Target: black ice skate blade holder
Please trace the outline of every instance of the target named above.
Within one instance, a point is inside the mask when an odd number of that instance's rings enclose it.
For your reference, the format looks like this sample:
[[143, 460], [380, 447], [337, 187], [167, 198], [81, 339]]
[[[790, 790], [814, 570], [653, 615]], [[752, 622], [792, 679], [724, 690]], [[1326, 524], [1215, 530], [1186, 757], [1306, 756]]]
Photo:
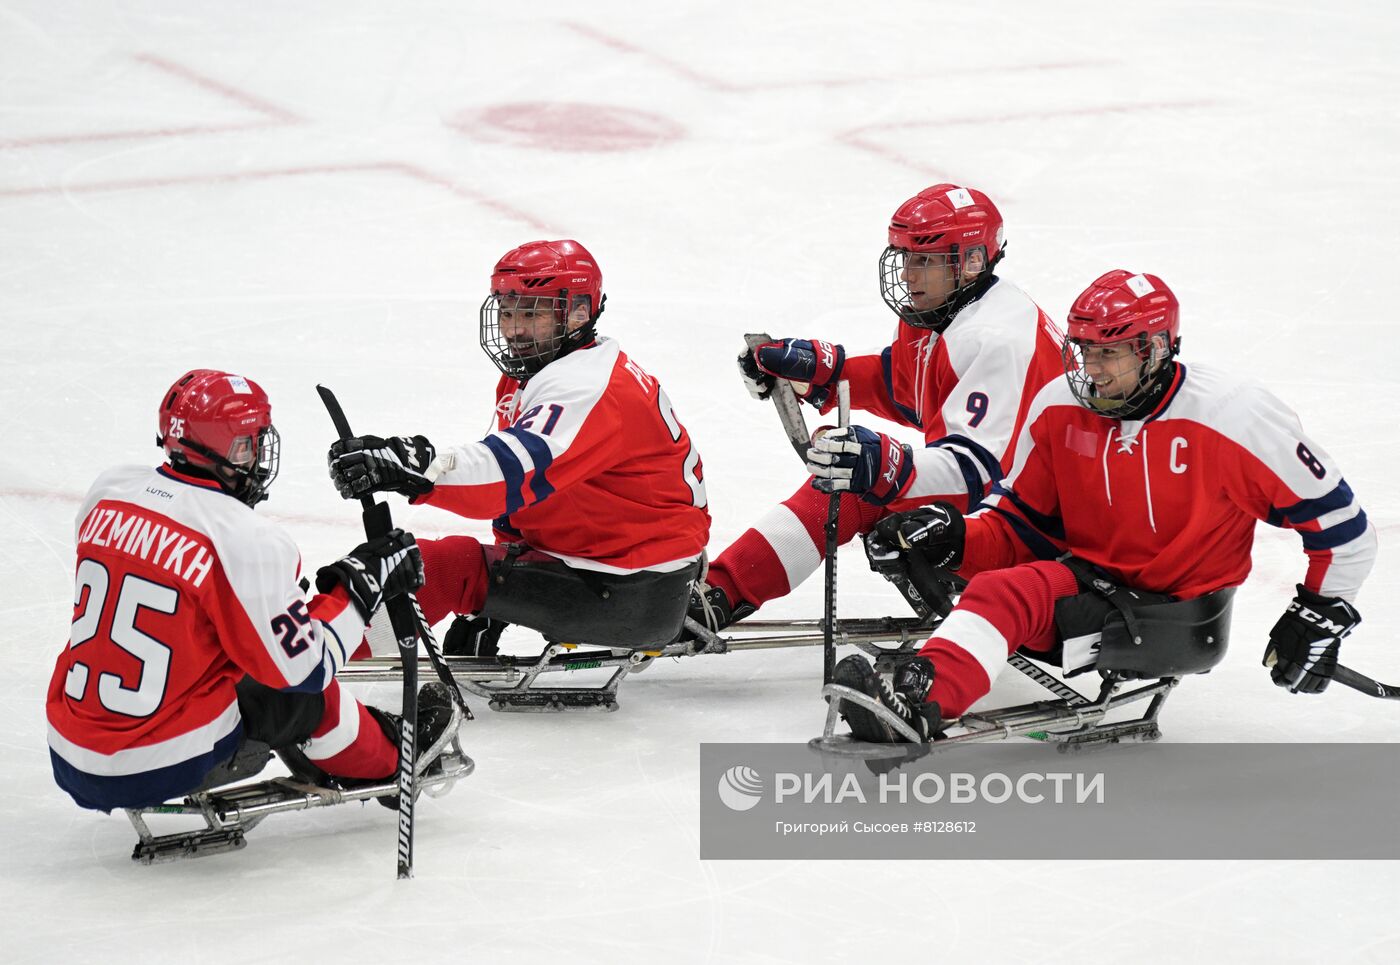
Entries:
[[[966, 714], [946, 723], [947, 736], [927, 743], [928, 751], [939, 752], [958, 744], [995, 742], [1024, 736], [1055, 744], [1060, 752], [1071, 752], [1111, 744], [1155, 741], [1162, 736], [1156, 719], [1170, 691], [1180, 682], [1180, 677], [1163, 677], [1123, 692], [1126, 679], [1104, 672], [1098, 697], [1093, 700], [1055, 678], [1020, 654], [1012, 654], [1007, 663], [1056, 695], [1056, 699]], [[822, 690], [829, 703], [823, 735], [808, 742], [815, 751], [841, 757], [876, 759], [907, 756], [908, 744], [881, 744], [855, 740], [850, 734], [837, 734], [843, 704], [848, 703], [868, 710], [911, 744], [924, 743], [917, 733], [876, 699], [842, 685], [828, 685]], [[1105, 718], [1117, 709], [1144, 700], [1151, 700], [1141, 717], [1106, 724]]]
[[[246, 834], [272, 814], [324, 807], [396, 795], [399, 791], [397, 774], [381, 783], [350, 789], [323, 787], [286, 776], [187, 795], [182, 801], [124, 810], [140, 838], [132, 852], [132, 860], [148, 865], [235, 851], [246, 847]], [[462, 750], [458, 731], [466, 716], [455, 703], [449, 725], [415, 765], [414, 796], [443, 797], [457, 781], [472, 775], [476, 764]], [[155, 835], [145, 820], [152, 815], [185, 815], [203, 818], [206, 827], [197, 830]], [[437, 762], [441, 768], [427, 772]]]

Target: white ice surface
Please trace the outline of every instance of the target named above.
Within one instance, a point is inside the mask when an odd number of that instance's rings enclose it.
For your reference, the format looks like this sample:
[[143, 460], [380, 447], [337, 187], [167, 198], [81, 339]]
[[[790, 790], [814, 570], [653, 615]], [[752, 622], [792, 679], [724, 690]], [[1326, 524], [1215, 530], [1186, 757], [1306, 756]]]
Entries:
[[[1384, 678], [1397, 676], [1397, 367], [1389, 275], [1400, 261], [1398, 10], [1391, 2], [860, 4], [547, 3], [521, 5], [0, 2], [0, 520], [0, 652], [7, 670], [0, 685], [0, 956], [7, 962], [459, 961], [488, 962], [1138, 961], [1391, 962], [1400, 958], [1393, 863], [1221, 862], [702, 863], [698, 859], [699, 741], [803, 741], [820, 728], [817, 652], [742, 654], [658, 666], [624, 686], [618, 714], [532, 717], [483, 713], [465, 734], [479, 774], [420, 812], [417, 880], [393, 881], [393, 817], [382, 809], [350, 807], [270, 819], [238, 854], [148, 869], [132, 864], [126, 820], [78, 810], [52, 784], [44, 738], [43, 694], [70, 615], [72, 513], [92, 477], [109, 464], [153, 460], [154, 404], [175, 375], [197, 365], [244, 371], [271, 391], [284, 441], [283, 474], [263, 511], [287, 524], [313, 567], [359, 541], [358, 518], [326, 485], [322, 457], [332, 431], [311, 387], [333, 385], [358, 430], [465, 440], [485, 431], [495, 373], [476, 345], [476, 314], [494, 258], [525, 239], [576, 236], [601, 259], [611, 300], [601, 327], [661, 379], [704, 454], [718, 551], [801, 478], [771, 411], [748, 400], [732, 368], [743, 331], [818, 334], [876, 348], [893, 327], [875, 286], [887, 216], [914, 191], [948, 177], [985, 188], [1003, 208], [1011, 247], [1003, 270], [1058, 318], [1085, 283], [1112, 266], [1157, 272], [1184, 301], [1185, 357], [1225, 362], [1272, 385], [1337, 459], [1382, 535], [1382, 558], [1359, 602], [1367, 623], [1343, 648], [1344, 660]], [[1304, 569], [1296, 536], [1260, 528], [1254, 574], [1238, 596], [1234, 650], [1221, 668], [1180, 688], [1163, 717], [1168, 741], [1398, 741], [1396, 707], [1343, 690], [1312, 700], [1278, 692], [1258, 664], [1264, 636]], [[850, 549], [842, 554], [842, 613], [900, 612]], [[424, 535], [484, 530], [433, 510], [396, 507], [396, 518]], [[816, 617], [821, 587], [814, 580], [768, 613]], [[620, 129], [618, 109], [656, 116]], [[994, 699], [1030, 693], [1004, 681]], [[482, 116], [513, 119], [513, 135]]]

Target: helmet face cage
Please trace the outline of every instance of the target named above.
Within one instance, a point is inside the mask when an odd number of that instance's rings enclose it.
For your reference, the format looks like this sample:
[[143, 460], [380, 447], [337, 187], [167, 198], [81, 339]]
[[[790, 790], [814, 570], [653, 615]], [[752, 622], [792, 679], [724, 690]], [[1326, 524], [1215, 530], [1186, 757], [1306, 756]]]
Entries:
[[[880, 261], [880, 286], [883, 300], [906, 323], [914, 327], [932, 329], [948, 321], [952, 313], [947, 310], [956, 295], [987, 274], [986, 247], [980, 245], [961, 252], [956, 244], [943, 251], [919, 252], [890, 245], [883, 251]], [[953, 286], [942, 296], [926, 294], [936, 276], [927, 273], [940, 271], [951, 272]], [[964, 278], [964, 263], [980, 252], [983, 267], [970, 281]]]
[[[252, 436], [240, 436], [232, 438], [227, 453], [222, 455], [191, 438], [183, 437], [175, 441], [186, 451], [174, 450], [170, 455], [173, 464], [183, 464], [208, 473], [219, 482], [228, 493], [251, 507], [268, 498], [267, 490], [278, 474], [280, 467], [280, 435], [274, 426], [270, 424], [258, 430], [256, 448]], [[191, 460], [190, 453], [203, 457], [203, 460]]]
[[[505, 375], [518, 379], [525, 379], [539, 371], [560, 354], [569, 338], [567, 316], [568, 292], [562, 289], [554, 294], [524, 294], [512, 291], [492, 292], [483, 303], [480, 310], [480, 343], [483, 349]], [[588, 296], [578, 296], [586, 301]]]
[[[230, 459], [243, 475], [243, 482], [234, 494], [251, 507], [266, 499], [268, 489], [277, 476], [280, 468], [280, 435], [274, 426], [270, 424], [259, 432], [255, 457], [251, 466], [237, 462], [231, 455]], [[235, 455], [240, 447], [245, 450], [251, 449], [249, 437], [242, 437], [234, 443]]]
[[[1128, 338], [1109, 342], [1096, 342], [1068, 337], [1063, 343], [1062, 358], [1068, 383], [1076, 399], [1087, 408], [1111, 418], [1135, 412], [1148, 396], [1154, 382], [1154, 376], [1174, 353], [1169, 349], [1164, 352], [1154, 351], [1155, 338], [1143, 331]], [[1116, 379], [1130, 372], [1136, 373], [1132, 386], [1127, 392], [1106, 396], [1101, 394], [1086, 363], [1086, 355], [1096, 358], [1095, 369]], [[1130, 346], [1131, 350], [1112, 362], [1104, 362], [1102, 352], [1117, 346]]]

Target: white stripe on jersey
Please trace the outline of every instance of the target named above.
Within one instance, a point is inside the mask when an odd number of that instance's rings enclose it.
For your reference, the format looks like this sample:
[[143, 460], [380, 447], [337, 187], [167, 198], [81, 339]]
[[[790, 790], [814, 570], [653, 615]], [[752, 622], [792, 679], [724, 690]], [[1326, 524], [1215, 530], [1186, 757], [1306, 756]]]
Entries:
[[[946, 436], [960, 435], [980, 447], [999, 464], [1014, 441], [1012, 435], [1040, 334], [1039, 309], [1024, 292], [1006, 280], [999, 280], [984, 296], [961, 311], [940, 338], [958, 382], [946, 396], [940, 412]], [[961, 461], [950, 451], [937, 447], [914, 452], [915, 475], [904, 496], [918, 498], [964, 493], [969, 488]], [[955, 443], [948, 445], [971, 463], [984, 489], [992, 482], [987, 466], [972, 451]], [[933, 356], [931, 351], [920, 357], [918, 406], [921, 421], [927, 374]], [[981, 394], [985, 404], [973, 406], [973, 394]], [[937, 342], [930, 340], [930, 350]]]
[[50, 724], [48, 728], [48, 744], [54, 752], [78, 770], [95, 776], [116, 777], [139, 774], [147, 771], [179, 764], [210, 751], [218, 741], [232, 733], [241, 721], [236, 699], [217, 717], [207, 724], [165, 741], [124, 749], [107, 755], [70, 742]]
[[561, 561], [574, 568], [619, 575], [644, 572], [668, 573], [683, 569], [699, 560], [699, 555], [664, 562], [642, 568], [625, 568], [599, 562], [591, 559], [576, 557], [531, 547], [536, 550]]
[[[606, 391], [620, 351], [618, 342], [600, 338], [595, 348], [576, 351], [552, 363], [527, 382], [514, 408], [516, 421], [536, 406], [541, 406], [541, 411], [533, 416], [528, 427], [522, 429], [546, 444], [553, 459], [558, 459], [573, 442], [588, 416]], [[503, 482], [506, 476], [497, 456], [483, 440], [453, 447], [441, 451], [428, 473], [436, 484], [447, 486], [472, 486]], [[487, 438], [494, 439], [516, 457], [524, 474], [537, 468], [535, 459], [515, 433], [493, 430]], [[547, 435], [542, 430], [551, 420], [552, 413], [543, 407], [553, 404], [561, 408]]]

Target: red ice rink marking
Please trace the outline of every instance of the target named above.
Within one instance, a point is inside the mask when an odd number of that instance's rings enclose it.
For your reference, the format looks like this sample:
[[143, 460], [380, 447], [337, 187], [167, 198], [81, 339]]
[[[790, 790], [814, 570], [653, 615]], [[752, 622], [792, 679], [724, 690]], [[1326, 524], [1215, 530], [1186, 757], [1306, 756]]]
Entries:
[[533, 216], [502, 201], [461, 185], [447, 178], [408, 163], [393, 161], [295, 166], [283, 168], [111, 180], [58, 185], [0, 189], [0, 198], [111, 192], [268, 180], [289, 177], [374, 173], [397, 174], [438, 187], [544, 232], [550, 230], [546, 224]]
[[131, 59], [160, 71], [261, 115], [262, 119], [218, 124], [201, 124], [125, 130], [94, 131], [13, 139], [0, 139], [0, 149], [194, 136], [258, 129], [301, 122], [301, 118], [285, 109], [172, 61], [153, 54], [142, 53], [131, 55]]
[[929, 176], [945, 178], [944, 173], [903, 153], [889, 144], [866, 137], [877, 132], [891, 133], [925, 129], [996, 124], [1070, 117], [1085, 117], [1169, 110], [1201, 109], [1219, 106], [1222, 101], [1204, 99], [1194, 100], [1098, 105], [1084, 107], [993, 115], [981, 115], [946, 119], [883, 123], [855, 128], [835, 135], [838, 142], [875, 155], [883, 159]]
[[[0, 188], [0, 199], [138, 190], [255, 181], [297, 176], [384, 173], [397, 175], [440, 188], [546, 234], [550, 229], [545, 222], [505, 201], [466, 186], [408, 161], [332, 163], [252, 170], [82, 182], [66, 184], [8, 188]], [[176, 137], [252, 130], [281, 125], [305, 123], [305, 119], [280, 106], [157, 54], [131, 54], [132, 59], [261, 115], [262, 119], [214, 125], [188, 125], [132, 130], [93, 131], [0, 141], [0, 149]]]
[[683, 127], [662, 115], [614, 105], [554, 102], [500, 104], [466, 112], [446, 121], [449, 125], [471, 136], [541, 150], [612, 152], [650, 149], [675, 141], [684, 135]]
[[[668, 73], [710, 90], [725, 93], [749, 93], [782, 89], [846, 87], [872, 83], [906, 83], [912, 80], [934, 80], [935, 78], [918, 78], [905, 74], [884, 77], [876, 76], [741, 83], [737, 83], [707, 74], [655, 50], [646, 48], [579, 22], [564, 22], [564, 26], [582, 36], [614, 51], [644, 57]], [[985, 67], [958, 67], [958, 73], [1004, 73], [1051, 70], [1064, 70], [1112, 66], [1119, 62], [1106, 59], [1085, 59], [1079, 60]]]

